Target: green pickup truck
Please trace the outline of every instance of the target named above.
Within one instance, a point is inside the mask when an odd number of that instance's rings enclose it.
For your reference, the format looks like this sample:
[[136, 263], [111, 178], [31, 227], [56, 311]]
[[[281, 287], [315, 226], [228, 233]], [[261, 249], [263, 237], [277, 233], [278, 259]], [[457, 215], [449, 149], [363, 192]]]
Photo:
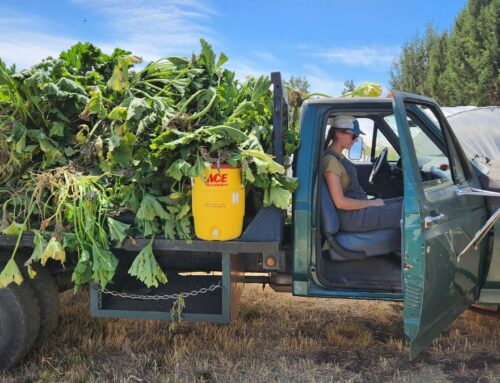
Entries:
[[[294, 194], [291, 213], [273, 207], [261, 208], [246, 216], [244, 231], [240, 238], [224, 242], [194, 240], [187, 242], [156, 238], [153, 247], [158, 261], [168, 272], [168, 283], [157, 288], [147, 288], [126, 274], [134, 255], [150, 242], [146, 239], [129, 239], [118, 249], [120, 264], [112, 284], [105, 289], [95, 284], [90, 285], [91, 315], [101, 317], [172, 320], [177, 316], [170, 310], [180, 295], [187, 303], [181, 315], [184, 320], [226, 323], [237, 315], [238, 301], [245, 283], [266, 283], [277, 291], [307, 297], [342, 298], [403, 301], [404, 305], [404, 330], [412, 359], [466, 309], [473, 305], [500, 305], [500, 228], [493, 229], [500, 210], [500, 180], [494, 178], [495, 172], [484, 174], [474, 161], [467, 158], [441, 109], [432, 99], [394, 91], [392, 98], [329, 98], [308, 100], [302, 105], [300, 117], [300, 146], [293, 159], [291, 170], [300, 183]], [[370, 126], [369, 142], [364, 148], [360, 139], [348, 155], [355, 165], [361, 185], [369, 195], [379, 198], [404, 197], [401, 228], [358, 233], [339, 231], [335, 208], [325, 188], [322, 172], [325, 136], [332, 118], [341, 115], [353, 116]], [[44, 340], [57, 325], [58, 293], [70, 288], [69, 277], [76, 262], [69, 259], [65, 269], [52, 262], [32, 280], [0, 290], [0, 370], [17, 364], [31, 348]], [[283, 162], [284, 133], [288, 125], [288, 99], [279, 73], [273, 73], [274, 99], [274, 155], [277, 162]], [[18, 238], [0, 235], [0, 266], [8, 260]], [[33, 236], [27, 233], [19, 239], [21, 254], [28, 258], [33, 248]], [[336, 261], [332, 253], [344, 257], [347, 261]], [[379, 150], [381, 141], [387, 149]]]

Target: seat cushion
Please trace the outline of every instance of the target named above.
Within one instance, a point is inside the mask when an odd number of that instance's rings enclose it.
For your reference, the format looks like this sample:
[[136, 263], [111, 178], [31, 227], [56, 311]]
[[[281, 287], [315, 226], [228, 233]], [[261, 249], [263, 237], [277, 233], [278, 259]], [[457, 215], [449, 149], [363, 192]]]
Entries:
[[339, 245], [349, 251], [364, 252], [366, 256], [372, 256], [391, 253], [390, 252], [401, 250], [401, 233], [399, 228], [391, 228], [372, 231], [355, 233], [349, 232], [339, 232], [333, 236]]
[[333, 235], [339, 231], [339, 220], [336, 209], [334, 205], [327, 186], [325, 182], [321, 182], [321, 204], [320, 208], [321, 230], [323, 235], [327, 238]]

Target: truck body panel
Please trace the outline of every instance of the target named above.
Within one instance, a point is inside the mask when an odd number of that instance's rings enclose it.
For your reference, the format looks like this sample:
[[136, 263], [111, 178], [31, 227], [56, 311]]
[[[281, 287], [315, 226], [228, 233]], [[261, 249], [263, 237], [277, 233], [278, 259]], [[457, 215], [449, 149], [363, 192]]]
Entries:
[[313, 250], [313, 241], [312, 208], [314, 196], [314, 181], [317, 170], [311, 168], [317, 166], [318, 161], [314, 161], [318, 154], [314, 152], [315, 147], [314, 143], [318, 141], [317, 118], [316, 108], [312, 108], [305, 104], [301, 110], [301, 118], [300, 122], [301, 130], [301, 145], [299, 150], [294, 159], [296, 162], [296, 177], [300, 180], [299, 185], [294, 194], [293, 207], [293, 218], [294, 222], [293, 233], [293, 291], [294, 295], [308, 296], [308, 291], [307, 286], [309, 282], [310, 255]]

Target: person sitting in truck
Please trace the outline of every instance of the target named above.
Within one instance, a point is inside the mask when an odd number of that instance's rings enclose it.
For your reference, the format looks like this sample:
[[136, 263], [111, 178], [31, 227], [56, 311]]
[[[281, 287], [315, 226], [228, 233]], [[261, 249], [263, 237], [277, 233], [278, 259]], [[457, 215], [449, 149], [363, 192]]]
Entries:
[[402, 197], [387, 199], [369, 199], [359, 182], [355, 166], [342, 154], [343, 150], [349, 150], [355, 142], [360, 134], [364, 134], [360, 129], [358, 120], [351, 116], [338, 116], [333, 119], [326, 138], [323, 166], [324, 178], [334, 204], [338, 212], [340, 228], [342, 231], [355, 232], [362, 232], [388, 228], [399, 228], [402, 215]]

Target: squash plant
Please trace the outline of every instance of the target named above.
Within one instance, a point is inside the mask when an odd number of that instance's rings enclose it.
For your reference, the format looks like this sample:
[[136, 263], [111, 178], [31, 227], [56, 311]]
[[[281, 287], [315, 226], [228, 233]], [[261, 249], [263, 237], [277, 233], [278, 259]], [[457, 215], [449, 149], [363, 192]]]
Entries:
[[[189, 240], [193, 238], [191, 206], [191, 178], [204, 175], [209, 166], [225, 163], [242, 166], [242, 182], [263, 197], [260, 204], [285, 209], [291, 204], [291, 194], [296, 186], [296, 180], [285, 176], [285, 168], [272, 159], [272, 96], [270, 80], [265, 77], [250, 78], [243, 82], [236, 80], [235, 73], [223, 68], [228, 58], [222, 53], [217, 57], [208, 43], [201, 39], [201, 52], [191, 58], [167, 57], [148, 64], [138, 71], [133, 69], [142, 59], [118, 48], [110, 56], [88, 43], [79, 43], [56, 58], [48, 58], [28, 70], [18, 71], [7, 67], [0, 59], [0, 177], [0, 233], [21, 236], [25, 231], [35, 232], [35, 250], [25, 264], [31, 277], [34, 273], [33, 262], [44, 264], [50, 260], [65, 263], [67, 251], [79, 255], [72, 276], [76, 286], [93, 281], [104, 287], [111, 281], [119, 261], [111, 250], [129, 237], [150, 237], [152, 242], [138, 254], [128, 272], [151, 287], [168, 280], [153, 256], [152, 243], [154, 237]], [[0, 287], [23, 281], [15, 259], [18, 245], [0, 276]], [[287, 135], [286, 155], [290, 156], [298, 145], [298, 133]], [[123, 216], [133, 215], [133, 220], [127, 223]]]

